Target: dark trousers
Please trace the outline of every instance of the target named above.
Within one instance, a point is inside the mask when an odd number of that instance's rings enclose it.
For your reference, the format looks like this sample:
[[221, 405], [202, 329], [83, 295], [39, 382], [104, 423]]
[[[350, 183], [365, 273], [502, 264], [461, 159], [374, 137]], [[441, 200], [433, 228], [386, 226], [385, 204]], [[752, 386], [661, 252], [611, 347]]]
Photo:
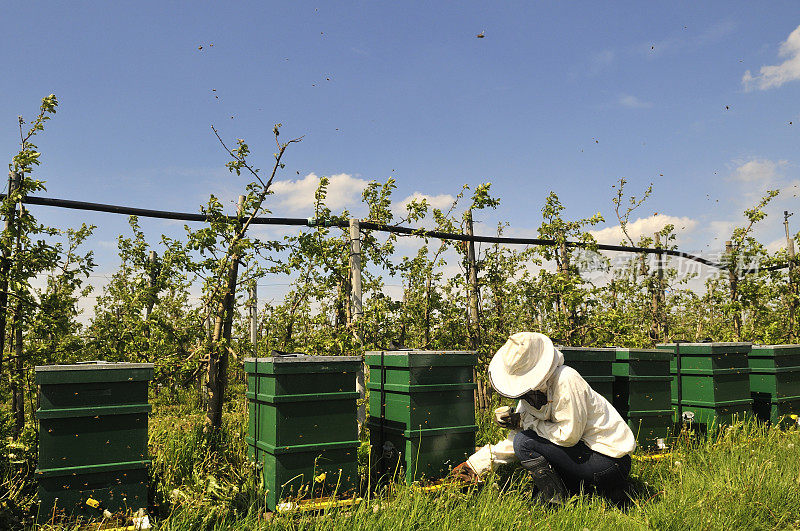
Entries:
[[527, 430], [518, 433], [514, 438], [513, 445], [515, 454], [521, 462], [543, 456], [559, 474], [568, 488], [573, 491], [578, 491], [582, 485], [587, 486], [593, 486], [601, 491], [609, 491], [623, 486], [630, 472], [631, 464], [631, 459], [629, 455], [618, 458], [613, 458], [592, 450], [581, 441], [571, 447], [559, 446], [541, 437], [532, 430]]

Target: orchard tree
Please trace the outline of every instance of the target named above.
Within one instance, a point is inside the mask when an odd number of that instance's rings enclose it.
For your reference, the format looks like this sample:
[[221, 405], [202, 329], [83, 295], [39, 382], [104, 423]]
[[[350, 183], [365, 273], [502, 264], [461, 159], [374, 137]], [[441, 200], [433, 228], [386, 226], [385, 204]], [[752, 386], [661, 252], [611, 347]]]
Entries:
[[274, 163], [267, 177], [262, 177], [260, 170], [250, 163], [250, 148], [243, 139], [238, 139], [234, 148], [229, 148], [214, 127], [211, 128], [231, 160], [225, 164], [229, 171], [239, 176], [244, 174], [253, 180], [248, 183], [237, 207], [237, 215], [232, 218], [224, 214], [222, 203], [212, 195], [202, 212], [207, 217], [208, 225], [200, 230], [192, 230], [187, 226], [187, 253], [197, 256], [197, 260], [190, 262], [190, 270], [203, 279], [203, 305], [213, 320], [213, 332], [206, 347], [208, 356], [207, 375], [208, 404], [206, 414], [207, 433], [217, 434], [222, 425], [222, 414], [228, 380], [229, 353], [231, 349], [231, 336], [236, 306], [236, 295], [240, 263], [250, 256], [264, 256], [283, 248], [278, 242], [264, 241], [249, 237], [248, 232], [255, 218], [269, 211], [264, 206], [265, 199], [272, 193], [271, 186], [279, 170], [284, 168], [283, 157], [288, 146], [302, 140], [297, 138], [282, 143], [279, 139], [281, 123], [272, 128], [277, 150], [273, 155]]

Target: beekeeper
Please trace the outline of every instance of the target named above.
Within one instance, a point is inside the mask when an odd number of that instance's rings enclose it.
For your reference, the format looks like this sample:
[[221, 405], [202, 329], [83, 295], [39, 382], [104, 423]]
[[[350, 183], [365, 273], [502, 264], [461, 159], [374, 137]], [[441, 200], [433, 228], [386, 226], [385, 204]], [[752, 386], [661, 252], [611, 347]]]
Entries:
[[620, 415], [606, 399], [592, 389], [576, 370], [564, 364], [563, 355], [547, 336], [532, 331], [513, 334], [491, 360], [488, 371], [491, 385], [501, 396], [520, 399], [514, 412], [507, 406], [495, 409], [495, 422], [509, 429], [507, 438], [494, 445], [484, 446], [454, 470], [455, 475], [473, 479], [501, 465], [518, 462], [531, 475], [541, 501], [560, 504], [569, 497], [568, 490], [577, 491], [581, 485], [594, 487], [602, 494], [619, 499], [625, 494], [623, 490], [631, 465], [630, 454], [636, 447], [634, 435]]

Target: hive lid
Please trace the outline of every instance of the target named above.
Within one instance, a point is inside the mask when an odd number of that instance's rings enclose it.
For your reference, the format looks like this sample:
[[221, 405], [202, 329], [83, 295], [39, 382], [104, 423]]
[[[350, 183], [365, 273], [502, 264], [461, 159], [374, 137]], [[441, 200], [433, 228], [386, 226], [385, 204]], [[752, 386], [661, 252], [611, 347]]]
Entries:
[[420, 350], [408, 350], [396, 351], [371, 351], [366, 353], [366, 363], [372, 367], [383, 365], [389, 367], [407, 368], [444, 367], [448, 366], [455, 367], [475, 366], [477, 362], [477, 353], [473, 351]]
[[402, 349], [400, 350], [370, 351], [366, 352], [366, 355], [381, 355], [382, 352], [384, 356], [396, 356], [419, 355], [476, 355], [476, 351], [462, 350], [426, 350]]
[[782, 344], [780, 345], [752, 345], [751, 355], [755, 355], [768, 356], [770, 357], [775, 356], [783, 356], [800, 354], [800, 344]]
[[101, 360], [78, 362], [74, 364], [35, 366], [35, 373], [46, 372], [77, 371], [117, 370], [138, 369], [153, 369], [154, 364], [150, 363], [109, 362]]
[[596, 362], [612, 362], [616, 360], [616, 349], [612, 347], [583, 347], [561, 346], [555, 346], [564, 356], [564, 360], [566, 364], [579, 361]]
[[[745, 354], [751, 351], [752, 343], [748, 342], [681, 342], [679, 345], [681, 354]], [[658, 349], [675, 351], [676, 347], [676, 343], [665, 343], [656, 345]]]
[[[686, 346], [720, 347], [735, 347], [752, 346], [752, 343], [748, 342], [680, 342], [681, 347]], [[673, 343], [661, 343], [656, 346], [660, 347], [674, 347], [677, 343], [671, 342]]]
[[669, 361], [672, 357], [672, 353], [664, 350], [654, 349], [644, 349], [616, 348], [616, 361]]
[[564, 350], [571, 351], [578, 351], [582, 352], [595, 351], [603, 352], [610, 351], [615, 351], [617, 347], [580, 347], [574, 346], [556, 345], [556, 349], [557, 348], [563, 352]]
[[313, 363], [348, 362], [360, 362], [363, 358], [360, 356], [320, 356], [301, 354], [288, 354], [283, 355], [259, 358], [245, 358], [244, 362], [247, 363], [259, 364], [263, 363], [284, 364]]
[[99, 361], [81, 362], [74, 364], [35, 366], [35, 380], [38, 385], [113, 382], [138, 381], [146, 381], [153, 378], [153, 363], [147, 363], [105, 362], [107, 361]]

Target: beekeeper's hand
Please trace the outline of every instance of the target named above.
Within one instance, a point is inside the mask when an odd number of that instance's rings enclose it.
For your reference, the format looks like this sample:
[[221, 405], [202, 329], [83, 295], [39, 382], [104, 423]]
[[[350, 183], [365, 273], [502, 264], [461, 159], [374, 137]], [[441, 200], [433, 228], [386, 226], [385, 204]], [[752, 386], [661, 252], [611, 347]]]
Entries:
[[511, 429], [519, 429], [520, 425], [520, 417], [519, 413], [514, 412], [510, 406], [501, 406], [494, 410], [494, 421], [501, 427]]

